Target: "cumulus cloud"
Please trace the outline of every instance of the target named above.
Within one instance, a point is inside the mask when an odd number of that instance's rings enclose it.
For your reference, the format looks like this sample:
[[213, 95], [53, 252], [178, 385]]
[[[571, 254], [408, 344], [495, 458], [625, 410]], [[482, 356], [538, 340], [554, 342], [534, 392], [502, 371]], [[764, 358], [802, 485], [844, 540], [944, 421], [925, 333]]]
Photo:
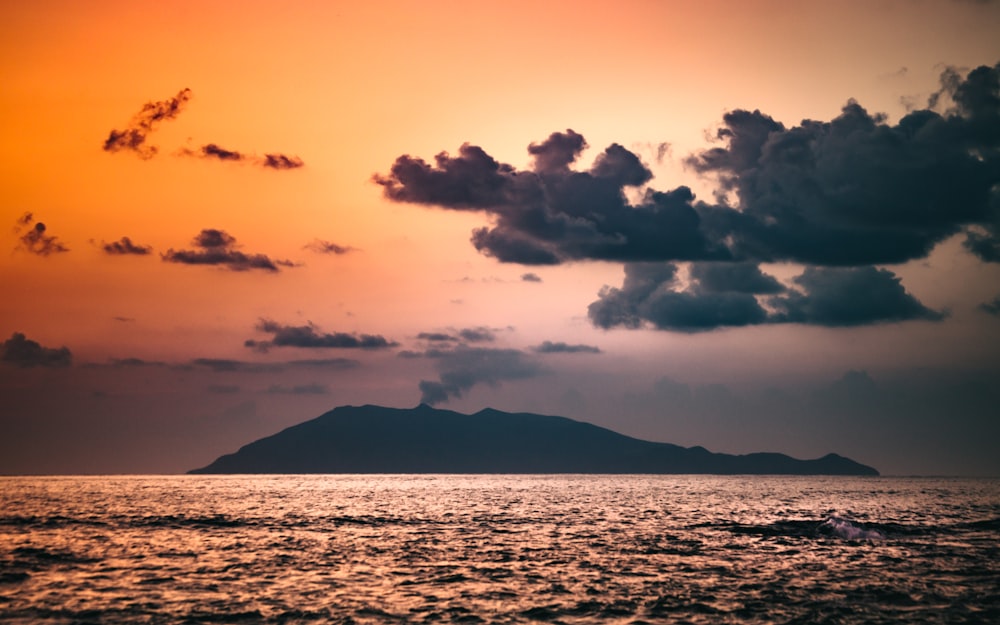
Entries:
[[342, 255], [355, 250], [353, 247], [341, 245], [323, 240], [317, 239], [305, 245], [303, 249], [306, 249], [321, 254], [338, 255]]
[[[722, 278], [710, 271], [693, 271], [686, 285], [679, 279], [676, 264], [647, 263], [625, 265], [626, 276], [621, 288], [604, 287], [588, 310], [591, 321], [601, 328], [623, 327], [630, 328], [648, 327], [690, 333], [722, 328], [781, 323], [800, 323], [835, 327], [915, 320], [937, 321], [944, 318], [944, 313], [927, 308], [905, 290], [900, 281], [891, 271], [869, 267], [806, 267], [803, 273], [791, 280], [799, 289], [784, 289], [770, 276], [755, 269], [740, 268]], [[735, 275], [745, 280], [733, 280]]]
[[426, 380], [420, 381], [421, 403], [433, 405], [445, 402], [452, 398], [459, 398], [475, 386], [481, 384], [497, 387], [503, 382], [532, 378], [541, 374], [542, 370], [536, 363], [526, 357], [520, 350], [477, 347], [459, 345], [452, 349], [446, 350], [430, 350], [424, 353], [425, 357], [433, 359], [440, 378], [436, 381]]
[[37, 342], [26, 338], [23, 333], [16, 332], [0, 345], [0, 362], [22, 368], [39, 367], [67, 367], [72, 363], [71, 351], [65, 346], [58, 348], [48, 348], [41, 345]]
[[146, 143], [149, 134], [153, 132], [160, 122], [175, 119], [190, 99], [192, 94], [190, 89], [185, 88], [172, 98], [163, 101], [151, 102], [146, 103], [138, 113], [134, 116], [124, 130], [111, 130], [102, 148], [109, 152], [130, 151], [136, 154], [141, 158], [148, 159], [156, 155], [158, 151], [156, 147]]
[[52, 254], [68, 252], [68, 248], [54, 236], [48, 233], [47, 225], [39, 221], [35, 221], [33, 213], [27, 212], [15, 221], [15, 229], [19, 242], [18, 249], [40, 256], [46, 257]]
[[388, 174], [376, 174], [373, 179], [389, 200], [439, 206], [455, 210], [483, 211], [495, 220], [495, 225], [474, 230], [472, 244], [483, 253], [501, 261], [533, 265], [555, 264], [576, 259], [620, 260], [697, 259], [724, 258], [729, 254], [721, 245], [711, 245], [699, 227], [700, 218], [695, 209], [693, 193], [685, 186], [668, 192], [648, 191], [640, 203], [632, 206], [626, 198], [625, 188], [643, 185], [653, 176], [637, 155], [618, 144], [612, 144], [597, 157], [589, 170], [577, 171], [570, 168], [587, 145], [582, 136], [572, 130], [550, 135], [544, 142], [529, 144], [528, 151], [533, 157], [533, 169], [522, 171], [496, 161], [480, 147], [464, 144], [455, 157], [443, 152], [435, 156], [435, 166], [409, 155], [399, 156]]
[[152, 246], [137, 244], [133, 243], [129, 237], [123, 236], [119, 241], [107, 242], [102, 243], [101, 248], [104, 252], [110, 255], [146, 255], [150, 254], [152, 250]]
[[192, 265], [213, 265], [227, 268], [234, 271], [246, 271], [256, 269], [278, 273], [280, 267], [292, 267], [297, 266], [292, 261], [273, 259], [261, 253], [247, 254], [237, 249], [236, 239], [224, 231], [216, 229], [204, 229], [191, 242], [198, 250], [178, 250], [170, 249], [162, 255], [162, 261]]
[[844, 268], [825, 268], [807, 267], [802, 275], [793, 278], [794, 282], [802, 288], [802, 292], [792, 291], [784, 296], [772, 298], [768, 302], [778, 310], [770, 319], [777, 322], [807, 323], [828, 326], [851, 326], [918, 319], [938, 321], [944, 318], [944, 313], [928, 309], [904, 289], [899, 278], [889, 270], [870, 267]]
[[[910, 297], [892, 274], [873, 267], [925, 258], [938, 243], [957, 234], [965, 234], [965, 248], [985, 262], [1000, 262], [1000, 65], [979, 67], [963, 75], [952, 68], [941, 74], [941, 87], [925, 108], [911, 111], [895, 124], [850, 99], [830, 121], [808, 120], [789, 126], [758, 110], [736, 109], [725, 114], [715, 136], [718, 146], [692, 154], [685, 162], [693, 172], [717, 181], [719, 191], [712, 202], [697, 201], [688, 186], [660, 191], [649, 185], [652, 173], [636, 154], [618, 144], [609, 145], [587, 169], [575, 165], [588, 145], [581, 134], [569, 129], [527, 146], [533, 164], [523, 170], [496, 160], [480, 147], [464, 143], [455, 155], [441, 151], [431, 163], [410, 155], [399, 156], [387, 172], [372, 177], [389, 200], [485, 214], [491, 224], [472, 231], [471, 242], [481, 252], [502, 262], [539, 265], [585, 260], [621, 261], [633, 267], [631, 284], [605, 289], [589, 311], [597, 326], [653, 327], [686, 331], [794, 320], [835, 326], [941, 316]], [[651, 292], [640, 292], [638, 263], [663, 263], [662, 272], [673, 273], [685, 262], [693, 287], [658, 280]], [[883, 301], [855, 306], [852, 314], [833, 313], [826, 296], [857, 295], [862, 284]], [[760, 263], [796, 263], [807, 267], [792, 289], [760, 271]]]
[[285, 325], [269, 319], [261, 319], [256, 328], [259, 332], [271, 334], [271, 339], [266, 341], [249, 339], [244, 342], [245, 346], [259, 352], [266, 352], [275, 347], [322, 348], [337, 348], [375, 350], [399, 346], [396, 342], [387, 339], [381, 335], [344, 333], [340, 332], [328, 333], [322, 332], [312, 323], [302, 326]]
[[590, 353], [597, 354], [602, 352], [598, 347], [584, 344], [568, 344], [564, 342], [558, 342], [544, 341], [540, 345], [533, 347], [532, 350], [539, 353]]

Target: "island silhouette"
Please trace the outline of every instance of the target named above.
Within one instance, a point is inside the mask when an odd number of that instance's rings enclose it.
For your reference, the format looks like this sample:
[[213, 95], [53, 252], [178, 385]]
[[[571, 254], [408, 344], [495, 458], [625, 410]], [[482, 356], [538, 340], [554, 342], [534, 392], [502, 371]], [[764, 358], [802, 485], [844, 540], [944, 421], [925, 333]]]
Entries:
[[339, 407], [320, 416], [243, 446], [235, 453], [224, 455], [205, 467], [191, 470], [190, 474], [361, 473], [467, 473], [704, 474], [865, 475], [880, 475], [876, 469], [832, 453], [816, 459], [802, 460], [778, 453], [754, 453], [743, 455], [713, 453], [700, 446], [686, 448], [672, 444], [640, 440], [597, 426], [563, 417], [521, 413], [509, 413], [489, 408], [467, 415], [422, 404], [409, 410], [370, 405]]

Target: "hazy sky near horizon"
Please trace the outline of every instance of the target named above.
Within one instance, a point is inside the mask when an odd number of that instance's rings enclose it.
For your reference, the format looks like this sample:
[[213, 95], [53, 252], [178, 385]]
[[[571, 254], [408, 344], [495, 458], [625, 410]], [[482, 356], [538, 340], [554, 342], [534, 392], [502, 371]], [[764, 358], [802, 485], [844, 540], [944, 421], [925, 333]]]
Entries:
[[803, 458], [837, 452], [892, 474], [1000, 474], [1000, 156], [1000, 2], [897, 0], [854, 2], [503, 2], [177, 2], [160, 12], [140, 2], [12, 2], [1, 7], [0, 160], [0, 473], [177, 472], [204, 465], [241, 445], [344, 404], [416, 405], [422, 401], [466, 413], [491, 408], [565, 415], [638, 437], [733, 453], [777, 451]]

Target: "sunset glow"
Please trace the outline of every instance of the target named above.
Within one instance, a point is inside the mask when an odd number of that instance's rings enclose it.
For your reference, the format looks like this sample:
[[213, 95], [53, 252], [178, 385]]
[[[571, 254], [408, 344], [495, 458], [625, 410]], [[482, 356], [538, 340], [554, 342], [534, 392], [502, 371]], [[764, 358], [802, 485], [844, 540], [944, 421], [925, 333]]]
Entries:
[[425, 401], [467, 413], [488, 407], [563, 415], [643, 438], [731, 453], [772, 450], [810, 459], [835, 450], [890, 474], [1000, 474], [997, 376], [1000, 372], [1000, 6], [994, 2], [628, 2], [619, 6], [596, 2], [176, 2], [168, 8], [116, 0], [52, 1], [5, 4], [0, 49], [0, 432], [0, 473], [171, 473], [189, 470], [262, 436], [348, 403], [409, 407]]

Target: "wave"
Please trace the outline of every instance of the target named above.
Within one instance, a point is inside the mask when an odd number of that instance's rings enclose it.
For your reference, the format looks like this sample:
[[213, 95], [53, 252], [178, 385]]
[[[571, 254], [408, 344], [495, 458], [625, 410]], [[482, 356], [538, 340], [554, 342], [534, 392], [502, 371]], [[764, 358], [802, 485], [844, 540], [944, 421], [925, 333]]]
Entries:
[[891, 534], [905, 534], [924, 533], [926, 528], [912, 528], [891, 524], [863, 524], [856, 521], [836, 516], [831, 516], [822, 520], [787, 520], [764, 524], [743, 524], [732, 522], [712, 522], [695, 525], [691, 527], [717, 528], [736, 534], [770, 537], [835, 538], [853, 542], [874, 542], [881, 541]]
[[853, 521], [839, 517], [832, 516], [821, 523], [817, 528], [817, 532], [823, 535], [834, 536], [851, 541], [880, 541], [885, 539], [885, 534], [877, 529], [869, 529]]

